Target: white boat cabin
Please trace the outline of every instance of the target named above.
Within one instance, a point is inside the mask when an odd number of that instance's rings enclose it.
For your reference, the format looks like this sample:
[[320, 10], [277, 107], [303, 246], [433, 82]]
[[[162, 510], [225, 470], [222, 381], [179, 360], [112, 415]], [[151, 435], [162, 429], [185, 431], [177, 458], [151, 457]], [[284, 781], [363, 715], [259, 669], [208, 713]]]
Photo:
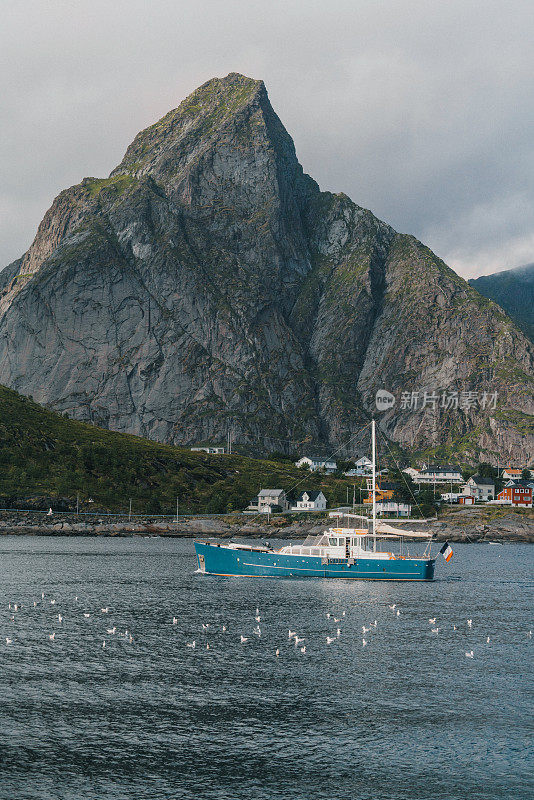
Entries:
[[373, 550], [372, 533], [367, 529], [345, 528], [332, 528], [316, 536], [308, 536], [302, 544], [284, 546], [279, 552], [286, 555], [317, 556], [322, 558], [337, 559], [350, 559], [364, 556], [368, 558], [390, 558], [394, 557], [392, 553]]

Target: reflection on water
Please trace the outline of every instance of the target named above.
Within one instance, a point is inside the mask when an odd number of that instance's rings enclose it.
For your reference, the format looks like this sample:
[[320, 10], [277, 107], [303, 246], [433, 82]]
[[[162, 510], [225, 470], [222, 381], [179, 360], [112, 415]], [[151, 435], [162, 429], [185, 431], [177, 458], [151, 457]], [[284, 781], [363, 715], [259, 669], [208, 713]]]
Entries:
[[[197, 575], [192, 540], [144, 539], [63, 539], [3, 537], [0, 541], [0, 658], [0, 730], [2, 736], [0, 798], [81, 800], [165, 798], [235, 800], [258, 798], [427, 800], [527, 798], [533, 790], [529, 739], [532, 648], [532, 549], [528, 546], [456, 545], [452, 563], [437, 562], [435, 583], [385, 583], [305, 580], [227, 579]], [[297, 647], [287, 636], [290, 628], [306, 641]], [[259, 623], [261, 637], [252, 632]]]

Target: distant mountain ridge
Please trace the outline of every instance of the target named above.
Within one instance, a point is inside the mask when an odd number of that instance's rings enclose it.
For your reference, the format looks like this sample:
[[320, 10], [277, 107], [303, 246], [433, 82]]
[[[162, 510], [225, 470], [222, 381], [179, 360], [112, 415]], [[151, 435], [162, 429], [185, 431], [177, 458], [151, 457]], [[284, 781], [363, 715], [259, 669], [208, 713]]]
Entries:
[[[106, 178], [88, 178], [61, 193], [46, 213], [28, 252], [0, 275], [0, 382], [70, 415], [114, 429], [177, 444], [222, 440], [230, 428], [236, 440], [260, 451], [298, 447], [299, 441], [325, 452], [352, 453], [351, 440], [374, 412], [375, 391], [385, 388], [396, 396], [397, 404], [380, 415], [380, 426], [391, 440], [422, 452], [441, 448], [447, 457], [475, 462], [478, 456], [531, 460], [534, 453], [533, 347], [508, 317], [471, 287], [414, 237], [400, 234], [342, 194], [323, 193], [298, 163], [293, 142], [271, 106], [264, 83], [233, 73], [208, 81], [168, 114], [135, 137], [120, 165]], [[498, 393], [498, 406], [490, 412], [474, 403], [460, 409], [434, 402], [416, 411], [400, 399], [427, 394]]]
[[468, 280], [469, 284], [482, 294], [500, 305], [534, 343], [534, 262], [516, 268]]

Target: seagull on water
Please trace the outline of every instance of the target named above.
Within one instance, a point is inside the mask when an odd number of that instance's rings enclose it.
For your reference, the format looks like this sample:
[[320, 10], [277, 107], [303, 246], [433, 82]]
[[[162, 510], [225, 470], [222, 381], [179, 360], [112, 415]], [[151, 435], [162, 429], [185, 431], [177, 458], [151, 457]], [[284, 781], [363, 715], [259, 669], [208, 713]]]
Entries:
[[470, 629], [472, 626], [472, 621], [473, 620], [469, 619], [467, 621], [467, 625]]
[[49, 639], [52, 641], [56, 640], [55, 639], [55, 632], [52, 632], [54, 633], [49, 634]]
[[222, 631], [224, 632], [228, 629], [227, 628], [224, 624], [222, 627]]
[[288, 638], [291, 639], [292, 637], [297, 635], [297, 633], [293, 631], [292, 632], [290, 628], [288, 631]]
[[242, 635], [241, 634], [240, 639], [242, 644], [247, 642], [248, 640], [249, 642], [249, 637], [246, 637]]
[[472, 659], [474, 657], [474, 653], [472, 649], [471, 651], [465, 652], [465, 656]]
[[172, 622], [173, 625], [176, 625], [178, 623], [178, 619], [175, 617], [173, 617]]
[[82, 615], [86, 618], [90, 618], [90, 613], [85, 613]]
[[327, 636], [326, 639], [327, 644], [330, 644], [336, 641], [336, 637], [331, 637]]
[[338, 639], [341, 633], [341, 629], [339, 628], [337, 628], [337, 630], [336, 635]]
[[306, 651], [306, 646], [304, 646], [300, 648], [300, 652], [303, 653], [307, 652]]
[[261, 619], [260, 615], [256, 615], [255, 618], [256, 622], [260, 623]]
[[109, 611], [109, 607], [105, 607], [107, 608], [101, 608], [101, 613], [108, 613]]
[[206, 649], [209, 650], [210, 648], [210, 647], [209, 643], [206, 643]]
[[194, 649], [196, 647], [196, 643], [194, 639], [191, 643], [187, 643], [186, 646], [189, 648]]
[[363, 634], [364, 634], [370, 631], [370, 627], [368, 627], [362, 626], [362, 630]]
[[61, 623], [63, 618], [61, 614], [58, 614], [58, 621], [60, 625]]
[[438, 634], [439, 630], [439, 627], [435, 627], [437, 628], [432, 628], [432, 633], [434, 634]]
[[396, 606], [396, 604], [393, 604], [388, 606], [390, 610], [395, 610]]
[[202, 623], [202, 629], [205, 631], [207, 631], [209, 627], [209, 623], [207, 624]]
[[398, 611], [397, 609], [396, 616], [399, 617], [401, 613], [399, 609]]
[[50, 604], [53, 605], [55, 605], [56, 601], [57, 600], [53, 599], [51, 601], [50, 599]]
[[362, 639], [362, 646], [365, 647], [367, 643], [368, 642], [364, 639]]
[[531, 638], [532, 636], [532, 630], [529, 630], [527, 633], [527, 638]]
[[261, 638], [261, 630], [258, 624], [253, 630], [253, 634]]
[[259, 616], [260, 613], [259, 608], [256, 608], [256, 613], [255, 611], [256, 616]]
[[339, 623], [340, 621], [340, 619], [334, 617], [333, 620], [335, 623]]
[[107, 633], [111, 635], [115, 634], [116, 632], [116, 626], [112, 627], [114, 628], [107, 629]]
[[295, 647], [296, 647], [306, 640], [304, 639], [306, 638], [302, 637], [295, 636]]
[[326, 615], [326, 616], [328, 619], [332, 617], [330, 616], [332, 616], [330, 612], [329, 611]]
[[435, 624], [436, 620], [436, 618], [429, 618], [429, 620], [428, 620], [430, 624]]
[[486, 640], [486, 643], [489, 644], [490, 642], [490, 637], [488, 636]]
[[5, 642], [6, 640], [6, 645], [8, 645], [12, 643], [12, 639], [8, 637], [6, 637]]
[[105, 649], [106, 644], [105, 639], [102, 643], [102, 649]]
[[277, 648], [275, 652], [275, 656], [278, 657], [279, 657], [279, 652], [280, 652], [278, 648]]

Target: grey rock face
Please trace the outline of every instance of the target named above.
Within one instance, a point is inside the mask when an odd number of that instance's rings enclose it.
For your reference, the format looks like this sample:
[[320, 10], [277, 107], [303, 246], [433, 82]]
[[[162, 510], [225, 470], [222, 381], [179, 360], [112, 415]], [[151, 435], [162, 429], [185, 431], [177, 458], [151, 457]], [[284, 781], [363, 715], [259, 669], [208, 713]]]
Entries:
[[30, 250], [0, 278], [0, 382], [72, 416], [112, 428], [178, 444], [220, 440], [231, 426], [236, 440], [270, 450], [306, 440], [330, 449], [342, 447], [369, 417], [376, 390], [384, 387], [397, 394], [414, 390], [499, 391], [499, 405], [492, 413], [475, 408], [464, 412], [389, 410], [380, 423], [390, 438], [412, 448], [445, 447], [471, 457], [498, 455], [516, 460], [533, 459], [532, 429], [534, 356], [531, 345], [498, 307], [482, 298], [413, 237], [400, 235], [343, 195], [325, 193], [301, 170], [291, 139], [271, 107], [263, 83], [234, 74], [203, 85], [172, 112], [136, 137], [121, 163], [106, 180], [89, 178], [61, 193], [43, 219]]

